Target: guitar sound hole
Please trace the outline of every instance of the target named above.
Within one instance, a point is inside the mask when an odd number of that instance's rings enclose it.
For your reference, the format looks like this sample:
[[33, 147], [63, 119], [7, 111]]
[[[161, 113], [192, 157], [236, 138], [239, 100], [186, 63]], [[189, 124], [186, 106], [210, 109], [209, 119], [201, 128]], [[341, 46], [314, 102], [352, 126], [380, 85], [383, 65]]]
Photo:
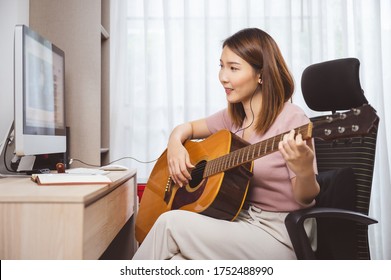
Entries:
[[206, 163], [205, 159], [204, 161], [200, 161], [200, 162], [196, 164], [195, 168], [191, 171], [191, 175], [192, 179], [189, 183], [189, 185], [191, 188], [195, 188], [196, 187], [202, 182], [203, 178], [203, 174], [205, 169]]

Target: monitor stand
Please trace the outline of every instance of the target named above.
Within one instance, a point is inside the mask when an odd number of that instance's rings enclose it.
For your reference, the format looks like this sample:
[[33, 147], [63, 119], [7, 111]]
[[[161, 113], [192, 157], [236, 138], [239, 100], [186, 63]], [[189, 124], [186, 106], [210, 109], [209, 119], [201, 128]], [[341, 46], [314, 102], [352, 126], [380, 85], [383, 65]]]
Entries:
[[20, 161], [18, 165], [17, 171], [19, 172], [30, 171], [34, 169], [35, 159], [36, 161], [36, 156], [24, 156], [20, 158]]
[[17, 173], [11, 166], [11, 162], [15, 161], [14, 152], [15, 147], [14, 140], [14, 124], [12, 121], [9, 131], [2, 142], [1, 141], [2, 144], [0, 154], [0, 178], [13, 177], [25, 177], [28, 175]]

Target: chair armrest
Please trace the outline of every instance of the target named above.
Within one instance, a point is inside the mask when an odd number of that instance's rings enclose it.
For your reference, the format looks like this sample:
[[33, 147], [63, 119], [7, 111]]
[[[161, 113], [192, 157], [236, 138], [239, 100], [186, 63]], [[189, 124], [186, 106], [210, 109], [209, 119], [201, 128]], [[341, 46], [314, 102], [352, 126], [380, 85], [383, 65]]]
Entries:
[[288, 214], [285, 220], [285, 224], [298, 260], [299, 259], [316, 259], [315, 254], [312, 249], [311, 245], [304, 228], [304, 221], [309, 218], [335, 218], [348, 220], [357, 222], [364, 225], [369, 225], [377, 222], [376, 220], [369, 217], [361, 213], [342, 209], [332, 208], [316, 207], [293, 211]]

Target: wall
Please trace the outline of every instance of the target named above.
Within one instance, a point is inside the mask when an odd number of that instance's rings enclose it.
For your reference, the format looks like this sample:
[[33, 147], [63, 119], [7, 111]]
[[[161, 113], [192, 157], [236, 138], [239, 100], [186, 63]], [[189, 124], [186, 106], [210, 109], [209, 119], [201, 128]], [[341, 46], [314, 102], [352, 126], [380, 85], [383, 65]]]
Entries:
[[[70, 128], [70, 157], [94, 165], [100, 165], [101, 159], [101, 42], [101, 0], [30, 0], [29, 9], [29, 22], [31, 28], [55, 44], [65, 52], [65, 89], [66, 123]], [[72, 167], [76, 167], [80, 164], [76, 160]]]
[[4, 139], [13, 120], [13, 52], [14, 26], [17, 24], [24, 24], [28, 25], [29, 19], [29, 0], [17, 0], [13, 1], [5, 0], [0, 0], [0, 62], [0, 110], [0, 147]]

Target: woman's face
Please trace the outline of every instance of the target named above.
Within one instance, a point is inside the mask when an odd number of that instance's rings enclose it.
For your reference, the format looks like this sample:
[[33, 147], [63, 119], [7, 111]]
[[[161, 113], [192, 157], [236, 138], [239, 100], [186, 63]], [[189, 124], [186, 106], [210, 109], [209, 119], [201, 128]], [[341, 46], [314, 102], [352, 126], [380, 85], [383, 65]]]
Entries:
[[249, 63], [248, 63], [228, 48], [228, 47], [224, 47], [221, 55], [220, 62], [220, 66], [219, 79], [225, 90], [228, 103], [236, 103], [241, 102], [244, 104], [250, 101], [253, 94], [256, 90], [259, 82], [259, 77]]

